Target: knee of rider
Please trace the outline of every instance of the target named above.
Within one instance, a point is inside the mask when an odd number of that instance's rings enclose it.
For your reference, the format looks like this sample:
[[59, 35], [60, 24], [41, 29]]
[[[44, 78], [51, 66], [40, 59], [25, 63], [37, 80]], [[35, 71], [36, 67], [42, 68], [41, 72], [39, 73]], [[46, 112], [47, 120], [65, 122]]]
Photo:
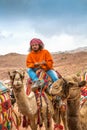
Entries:
[[33, 68], [28, 68], [27, 71], [28, 74], [32, 69]]

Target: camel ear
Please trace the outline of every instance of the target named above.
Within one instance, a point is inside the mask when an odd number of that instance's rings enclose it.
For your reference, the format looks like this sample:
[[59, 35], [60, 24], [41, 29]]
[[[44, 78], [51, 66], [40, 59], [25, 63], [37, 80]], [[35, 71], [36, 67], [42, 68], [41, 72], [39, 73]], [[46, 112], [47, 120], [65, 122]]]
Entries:
[[25, 76], [25, 72], [23, 71], [22, 71], [22, 76], [23, 80]]
[[8, 71], [8, 75], [10, 75], [10, 71]]
[[84, 87], [86, 85], [86, 81], [84, 81], [86, 80], [82, 81], [79, 83], [79, 87]]
[[23, 75], [25, 76], [25, 71], [23, 71]]

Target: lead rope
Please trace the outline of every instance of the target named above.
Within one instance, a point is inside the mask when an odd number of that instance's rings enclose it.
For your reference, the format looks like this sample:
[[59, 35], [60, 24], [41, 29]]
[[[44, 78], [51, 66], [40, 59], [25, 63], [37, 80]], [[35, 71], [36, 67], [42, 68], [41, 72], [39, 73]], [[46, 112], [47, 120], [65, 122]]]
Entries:
[[37, 104], [38, 110], [38, 120], [37, 124], [39, 124], [39, 127], [42, 127], [42, 118], [41, 109], [42, 105], [41, 101], [42, 103], [41, 96], [41, 95], [38, 91], [36, 94], [35, 92]]
[[12, 116], [12, 112], [13, 112], [16, 118], [16, 122], [17, 120], [17, 115], [16, 115], [14, 110], [12, 108], [11, 110], [11, 117], [10, 118], [12, 122], [13, 122], [15, 127], [16, 127], [16, 130], [19, 130], [19, 128], [16, 124], [13, 117]]
[[42, 95], [44, 98], [47, 105], [47, 125], [49, 129], [50, 123], [50, 117], [51, 119], [50, 112], [50, 108], [46, 97], [44, 93], [42, 93]]

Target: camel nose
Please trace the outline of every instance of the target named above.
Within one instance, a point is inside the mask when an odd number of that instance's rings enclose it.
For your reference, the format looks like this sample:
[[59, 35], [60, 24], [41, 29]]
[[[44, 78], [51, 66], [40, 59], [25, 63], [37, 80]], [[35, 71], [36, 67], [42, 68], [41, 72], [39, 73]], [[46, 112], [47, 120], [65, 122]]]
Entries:
[[18, 85], [22, 85], [22, 82], [20, 81], [14, 81], [13, 85], [15, 86]]

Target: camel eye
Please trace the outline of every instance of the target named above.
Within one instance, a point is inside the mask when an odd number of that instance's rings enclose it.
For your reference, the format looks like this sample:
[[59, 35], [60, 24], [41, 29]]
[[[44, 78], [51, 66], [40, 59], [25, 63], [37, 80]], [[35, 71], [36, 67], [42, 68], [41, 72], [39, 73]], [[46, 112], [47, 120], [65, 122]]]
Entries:
[[67, 86], [72, 87], [74, 84], [70, 82], [67, 84]]
[[20, 78], [23, 79], [24, 77], [24, 75], [20, 75]]
[[15, 76], [10, 76], [10, 80], [11, 78], [13, 81], [14, 77]]
[[58, 86], [55, 86], [55, 89], [58, 89]]
[[10, 74], [10, 79], [12, 79], [13, 80], [15, 76], [14, 74]]

